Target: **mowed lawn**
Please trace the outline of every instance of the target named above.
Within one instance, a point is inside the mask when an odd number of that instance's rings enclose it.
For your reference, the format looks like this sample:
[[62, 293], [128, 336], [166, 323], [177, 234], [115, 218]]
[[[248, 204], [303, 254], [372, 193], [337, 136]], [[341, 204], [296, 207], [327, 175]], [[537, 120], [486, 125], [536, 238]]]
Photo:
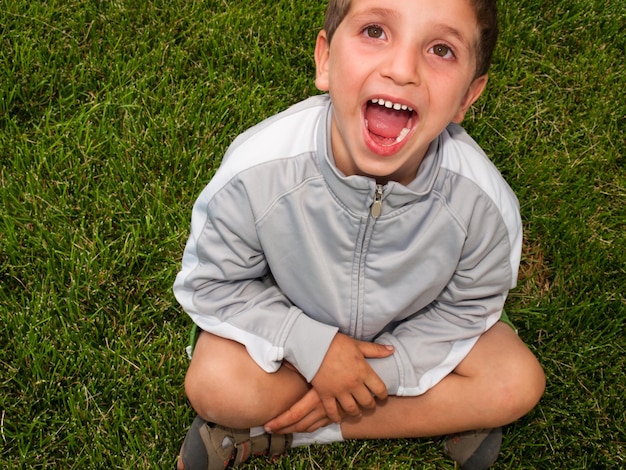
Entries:
[[[293, 0], [233, 2], [222, 0], [0, 0], [0, 389], [0, 468], [171, 468], [193, 414], [183, 392], [189, 322], [170, 291], [188, 234], [192, 203], [219, 165], [223, 153], [237, 133], [315, 92], [312, 47], [323, 17], [324, 1]], [[522, 336], [545, 367], [548, 383], [544, 399], [528, 416], [506, 428], [502, 455], [495, 468], [584, 469], [626, 468], [625, 212], [626, 52], [626, 2], [601, 0], [515, 0], [500, 3], [502, 32], [487, 91], [467, 117], [465, 126], [495, 162], [520, 198], [525, 240], [519, 287], [511, 293], [506, 308]], [[244, 468], [323, 469], [452, 469], [455, 465], [443, 455], [439, 438], [374, 442], [356, 442], [298, 449], [274, 463], [256, 457]]]

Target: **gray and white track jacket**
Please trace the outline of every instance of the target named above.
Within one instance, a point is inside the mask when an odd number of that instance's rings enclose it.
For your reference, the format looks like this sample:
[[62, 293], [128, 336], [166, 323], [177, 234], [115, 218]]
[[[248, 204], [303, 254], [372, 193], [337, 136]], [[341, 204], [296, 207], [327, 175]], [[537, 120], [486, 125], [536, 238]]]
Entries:
[[327, 95], [312, 97], [246, 131], [233, 142], [214, 177], [200, 195], [193, 208], [190, 235], [173, 289], [177, 299], [199, 328], [244, 344], [252, 358], [267, 372], [277, 371], [283, 359], [292, 363], [309, 382], [314, 377], [336, 332], [340, 331], [355, 338], [394, 345], [395, 353], [389, 358], [368, 360], [393, 395], [406, 396], [422, 394], [451, 372], [469, 352], [479, 336], [499, 320], [508, 290], [515, 286], [521, 251], [521, 223], [517, 199], [492, 163], [459, 125], [450, 125], [432, 144], [414, 180], [407, 187], [394, 182], [379, 187], [371, 178], [343, 175], [334, 165], [330, 142], [331, 103]]

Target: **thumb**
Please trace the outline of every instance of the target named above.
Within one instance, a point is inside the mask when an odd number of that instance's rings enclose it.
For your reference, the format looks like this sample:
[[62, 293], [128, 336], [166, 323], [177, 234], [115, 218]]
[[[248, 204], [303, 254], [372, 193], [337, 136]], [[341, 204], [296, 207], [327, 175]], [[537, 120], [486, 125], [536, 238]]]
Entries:
[[390, 356], [394, 353], [394, 347], [390, 345], [368, 342], [358, 341], [357, 344], [358, 348], [365, 358], [382, 358]]

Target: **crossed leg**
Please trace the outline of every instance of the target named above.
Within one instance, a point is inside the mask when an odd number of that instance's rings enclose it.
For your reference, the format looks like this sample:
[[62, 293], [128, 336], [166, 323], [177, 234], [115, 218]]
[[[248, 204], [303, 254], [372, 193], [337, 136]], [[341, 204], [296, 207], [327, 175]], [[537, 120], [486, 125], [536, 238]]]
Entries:
[[[401, 397], [391, 396], [371, 410], [363, 410], [362, 417], [345, 419], [340, 423], [344, 439], [394, 438], [435, 436], [481, 428], [492, 428], [510, 423], [520, 418], [534, 407], [543, 393], [545, 382], [543, 371], [535, 357], [508, 325], [500, 322], [480, 337], [474, 348], [455, 370], [425, 394], [413, 397]], [[287, 411], [309, 391], [310, 387], [299, 373], [292, 368], [284, 365], [275, 373], [266, 373], [251, 358], [244, 347], [238, 343], [203, 332], [198, 340], [185, 382], [188, 397], [196, 412], [206, 420], [239, 429], [261, 426]], [[305, 431], [296, 427], [287, 432]]]

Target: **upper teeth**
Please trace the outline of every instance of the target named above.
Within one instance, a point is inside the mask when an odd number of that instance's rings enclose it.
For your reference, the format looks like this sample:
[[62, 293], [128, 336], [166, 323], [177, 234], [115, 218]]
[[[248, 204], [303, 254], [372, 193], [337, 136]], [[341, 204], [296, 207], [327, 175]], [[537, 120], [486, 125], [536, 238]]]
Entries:
[[372, 99], [371, 102], [390, 109], [408, 111], [413, 111], [413, 109], [409, 106], [398, 103], [394, 103], [390, 101], [382, 99]]

